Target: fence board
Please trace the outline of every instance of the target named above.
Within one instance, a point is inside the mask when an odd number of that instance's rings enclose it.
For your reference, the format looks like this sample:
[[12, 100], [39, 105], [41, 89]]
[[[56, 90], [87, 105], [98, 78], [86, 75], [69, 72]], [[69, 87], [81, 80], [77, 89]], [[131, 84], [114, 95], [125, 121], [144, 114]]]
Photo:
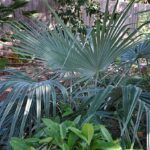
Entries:
[[[37, 11], [42, 14], [38, 17], [38, 19], [46, 21], [46, 20], [53, 24], [54, 22], [51, 16], [50, 15], [49, 11], [45, 5], [43, 1], [44, 0], [31, 0], [27, 6], [20, 10], [17, 10], [14, 15], [15, 15], [16, 18], [20, 18], [21, 16], [21, 10], [26, 10], [24, 11], [31, 10], [37, 10]], [[131, 15], [127, 18], [126, 22], [127, 24], [131, 23], [132, 25], [133, 23], [132, 28], [135, 28], [137, 25], [139, 20], [139, 16], [138, 14], [136, 15], [134, 14], [140, 11], [146, 10], [150, 10], [150, 6], [149, 4], [135, 3], [132, 7], [129, 13]], [[92, 26], [93, 24], [93, 19], [88, 16], [85, 11], [84, 6], [81, 9], [82, 13], [81, 13], [85, 24], [89, 26]], [[127, 4], [126, 0], [120, 0], [118, 6], [117, 11], [119, 12], [123, 10], [127, 5]], [[106, 0], [95, 0], [98, 1], [100, 4], [100, 10], [103, 11], [105, 10]], [[56, 4], [55, 0], [48, 0], [49, 4], [56, 10], [58, 5]], [[0, 0], [0, 4], [2, 4], [9, 5], [14, 0]], [[110, 0], [109, 8], [110, 12], [111, 12], [116, 2], [115, 0]], [[150, 11], [149, 14], [148, 19], [150, 19]], [[136, 24], [133, 24], [134, 23]]]

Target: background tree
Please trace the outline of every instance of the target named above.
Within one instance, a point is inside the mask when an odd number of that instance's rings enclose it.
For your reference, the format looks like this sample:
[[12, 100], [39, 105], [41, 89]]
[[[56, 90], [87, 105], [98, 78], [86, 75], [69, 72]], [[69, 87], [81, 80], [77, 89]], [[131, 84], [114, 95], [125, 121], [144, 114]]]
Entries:
[[57, 0], [58, 5], [59, 3], [58, 13], [62, 20], [63, 19], [66, 25], [67, 24], [70, 28], [71, 26], [72, 31], [75, 32], [85, 33], [86, 31], [86, 26], [83, 20], [83, 18], [81, 8], [82, 6], [86, 11], [87, 15], [91, 16], [90, 17], [95, 14], [99, 14], [100, 12], [100, 3], [97, 2], [92, 0]]

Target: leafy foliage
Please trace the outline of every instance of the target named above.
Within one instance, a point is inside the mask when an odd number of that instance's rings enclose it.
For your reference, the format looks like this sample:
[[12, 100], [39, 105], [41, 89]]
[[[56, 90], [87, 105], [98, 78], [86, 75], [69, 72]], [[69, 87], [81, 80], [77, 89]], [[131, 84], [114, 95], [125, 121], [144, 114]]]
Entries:
[[[13, 39], [16, 39], [13, 47], [17, 54], [35, 57], [41, 60], [46, 64], [54, 71], [58, 73], [74, 73], [77, 77], [68, 79], [70, 84], [66, 86], [66, 90], [59, 82], [62, 78], [57, 81], [53, 80], [45, 81], [37, 83], [29, 78], [24, 76], [18, 72], [7, 76], [1, 82], [0, 92], [3, 93], [6, 89], [11, 88], [11, 90], [7, 98], [3, 103], [1, 107], [0, 124], [2, 139], [9, 139], [13, 136], [24, 136], [40, 126], [41, 117], [47, 117], [56, 116], [59, 101], [69, 101], [74, 104], [73, 108], [64, 107], [62, 120], [73, 120], [79, 115], [81, 115], [81, 119], [78, 124], [84, 127], [82, 128], [78, 128], [74, 125], [68, 126], [68, 122], [59, 124], [50, 120], [44, 120], [47, 132], [44, 132], [45, 139], [39, 144], [39, 140], [31, 143], [36, 143], [40, 145], [44, 143], [48, 144], [45, 146], [50, 146], [47, 142], [63, 149], [67, 147], [66, 143], [67, 139], [77, 137], [82, 143], [74, 145], [83, 148], [90, 145], [94, 139], [92, 138], [95, 136], [92, 125], [86, 123], [91, 122], [98, 124], [103, 122], [104, 117], [109, 122], [109, 118], [114, 119], [119, 126], [119, 130], [121, 139], [121, 145], [123, 149], [128, 148], [134, 148], [136, 144], [142, 148], [142, 146], [138, 137], [137, 133], [142, 115], [145, 110], [149, 110], [149, 95], [142, 92], [140, 88], [130, 85], [122, 87], [121, 82], [128, 71], [122, 72], [117, 82], [109, 82], [104, 85], [102, 83], [107, 75], [107, 74], [113, 65], [114, 61], [124, 53], [132, 49], [136, 50], [140, 44], [143, 44], [142, 51], [149, 48], [148, 40], [145, 41], [145, 45], [137, 31], [148, 22], [142, 24], [139, 28], [130, 31], [129, 25], [124, 25], [129, 11], [132, 6], [133, 2], [129, 4], [119, 16], [119, 17], [114, 20], [115, 12], [117, 7], [118, 1], [117, 1], [111, 16], [112, 17], [108, 18], [108, 12], [109, 0], [108, 0], [106, 6], [102, 26], [97, 21], [96, 29], [91, 29], [86, 36], [74, 35], [70, 29], [66, 26], [51, 7], [48, 7], [57, 20], [57, 26], [54, 30], [50, 30], [44, 23], [38, 22], [33, 22], [32, 25], [27, 23], [19, 22], [12, 23], [11, 26], [14, 32]], [[103, 140], [94, 143], [96, 149], [103, 146], [108, 147], [113, 143], [108, 144], [108, 140], [112, 142], [112, 138], [108, 133], [105, 128], [101, 126], [101, 134], [104, 134]], [[28, 143], [28, 142], [20, 140], [17, 143], [15, 138], [12, 144], [14, 146], [22, 142], [29, 148], [33, 149], [34, 145]], [[149, 123], [147, 123], [148, 129], [147, 137], [149, 138]], [[69, 96], [63, 99], [63, 96], [67, 95], [67, 91], [69, 91]], [[70, 140], [69, 146], [75, 144], [71, 142], [77, 140]], [[65, 136], [70, 132], [71, 136]], [[55, 132], [59, 130], [59, 134]], [[149, 112], [148, 114], [148, 121], [149, 119]], [[57, 91], [59, 89], [61, 93]]]
[[[10, 89], [9, 95], [8, 95], [3, 104], [1, 107], [0, 124], [1, 131], [0, 133], [1, 139], [0, 137], [0, 142], [2, 142], [9, 138], [13, 135], [18, 136], [23, 136], [26, 131], [27, 127], [29, 130], [29, 132], [32, 132], [30, 128], [35, 125], [38, 126], [41, 120], [41, 117], [48, 116], [46, 117], [54, 116], [56, 115], [57, 103], [60, 99], [61, 100], [67, 101], [67, 92], [65, 88], [58, 82], [53, 80], [44, 81], [38, 83], [32, 80], [28, 77], [18, 72], [14, 72], [13, 75], [9, 75], [4, 77], [4, 80], [0, 82], [1, 88], [1, 92], [2, 94], [5, 90]], [[62, 97], [58, 98], [58, 93], [56, 96], [56, 91], [60, 90], [60, 97], [62, 93]]]
[[10, 17], [9, 19], [9, 15], [12, 15], [16, 9], [23, 7], [30, 1], [28, 0], [13, 0], [13, 3], [8, 6], [1, 5], [0, 8], [0, 22], [5, 22], [9, 21]]
[[148, 58], [146, 59], [150, 58], [150, 42], [149, 37], [148, 39], [144, 39], [146, 40], [141, 41], [138, 43], [136, 43], [136, 46], [132, 47], [132, 48], [122, 55], [122, 60], [125, 61], [137, 60], [139, 58]]
[[81, 7], [86, 7], [83, 9], [87, 12], [84, 12], [91, 16], [91, 15], [95, 14], [99, 14], [100, 12], [100, 4], [94, 1], [82, 0], [57, 0], [58, 6], [59, 4], [58, 10], [58, 14], [60, 17], [64, 22], [67, 26], [71, 27], [71, 28], [74, 33], [78, 32], [81, 33], [86, 34], [86, 24], [85, 26], [83, 18], [82, 14]]
[[[134, 38], [136, 42], [137, 37], [136, 34], [138, 31], [144, 24], [141, 25], [137, 30], [131, 31], [127, 37], [124, 37], [129, 30], [128, 25], [124, 25], [125, 20], [128, 15], [127, 14], [132, 5], [131, 2], [118, 18], [114, 22], [113, 16], [115, 15], [115, 11], [117, 6], [116, 2], [112, 16], [109, 21], [107, 17], [109, 3], [107, 2], [105, 15], [103, 23], [103, 27], [101, 30], [99, 22], [98, 24], [97, 22], [96, 33], [93, 29], [85, 38], [83, 36], [82, 40], [77, 38], [71, 32], [62, 22], [54, 11], [50, 8], [55, 16], [57, 21], [62, 26], [57, 26], [57, 29], [50, 31], [46, 26], [41, 23], [37, 23], [32, 26], [28, 24], [22, 25], [22, 30], [18, 30], [18, 26], [21, 26], [21, 23], [13, 24], [12, 28], [15, 32], [14, 37], [17, 41], [21, 41], [13, 48], [17, 50], [16, 52], [26, 55], [33, 55], [38, 58], [43, 59], [47, 65], [54, 69], [58, 69], [66, 71], [73, 71], [80, 72], [83, 76], [87, 76], [88, 78], [97, 74], [101, 71], [106, 70], [109, 65], [118, 57], [132, 47], [133, 47]], [[28, 49], [28, 51], [25, 50]]]
[[99, 149], [106, 150], [120, 150], [121, 148], [118, 141], [113, 141], [113, 140], [109, 132], [103, 125], [93, 126], [92, 124], [88, 123], [84, 124], [81, 129], [77, 127], [77, 124], [73, 121], [67, 121], [60, 123], [60, 124], [49, 119], [43, 119], [43, 120], [45, 127], [43, 128], [33, 136], [33, 138], [24, 139], [24, 140], [17, 138], [12, 138], [11, 143], [12, 146], [14, 150], [18, 150], [18, 148], [21, 148], [22, 150], [26, 150], [27, 148], [33, 150], [38, 148], [43, 149], [41, 148], [51, 149], [55, 148], [56, 149], [68, 150], [77, 149], [81, 149], [85, 150], [90, 148], [93, 150]]

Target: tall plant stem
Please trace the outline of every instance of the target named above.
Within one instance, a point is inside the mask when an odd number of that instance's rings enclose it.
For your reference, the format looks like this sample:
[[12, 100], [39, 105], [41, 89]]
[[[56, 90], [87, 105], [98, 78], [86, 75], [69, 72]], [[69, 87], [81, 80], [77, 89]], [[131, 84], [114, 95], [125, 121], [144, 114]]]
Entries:
[[97, 86], [98, 82], [99, 72], [97, 72], [96, 74], [95, 85], [95, 89]]

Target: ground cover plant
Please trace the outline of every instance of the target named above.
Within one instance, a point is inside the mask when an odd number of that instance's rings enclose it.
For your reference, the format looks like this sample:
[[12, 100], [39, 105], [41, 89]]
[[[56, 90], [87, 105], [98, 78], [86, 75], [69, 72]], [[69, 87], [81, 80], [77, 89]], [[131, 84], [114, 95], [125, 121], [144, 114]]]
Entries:
[[14, 150], [18, 150], [21, 148], [22, 150], [31, 149], [37, 149], [35, 148], [41, 149], [45, 149], [43, 148], [50, 149], [60, 149], [64, 150], [79, 149], [94, 149], [92, 150], [101, 149], [109, 150], [111, 149], [120, 150], [121, 148], [119, 142], [120, 141], [114, 141], [108, 131], [105, 127], [101, 125], [93, 126], [93, 125], [89, 123], [85, 123], [82, 127], [83, 128], [79, 129], [76, 127], [80, 118], [79, 117], [72, 121], [65, 121], [60, 124], [49, 119], [43, 119], [43, 121], [46, 127], [42, 128], [40, 131], [35, 134], [33, 138], [29, 138], [25, 140], [22, 140], [18, 138], [13, 138], [11, 141], [11, 145], [13, 146]]
[[[31, 137], [41, 126], [41, 121], [42, 117], [59, 119], [60, 124], [56, 125], [62, 125], [64, 121], [74, 121], [75, 118], [81, 116], [75, 131], [80, 131], [82, 127], [88, 123], [95, 125], [105, 125], [113, 134], [113, 139], [118, 139], [122, 149], [130, 149], [137, 148], [144, 149], [146, 143], [142, 143], [139, 134], [141, 122], [146, 114], [147, 118], [145, 124], [147, 127], [147, 138], [149, 140], [150, 124], [149, 126], [150, 115], [149, 110], [150, 106], [149, 99], [150, 99], [149, 92], [145, 93], [142, 89], [135, 84], [130, 84], [126, 77], [129, 73], [133, 65], [141, 58], [149, 57], [149, 37], [142, 36], [137, 32], [146, 24], [150, 21], [143, 22], [136, 30], [131, 30], [129, 25], [125, 24], [126, 19], [129, 15], [128, 13], [135, 1], [130, 2], [120, 15], [114, 20], [114, 15], [116, 15], [117, 1], [112, 12], [111, 17], [108, 17], [109, 12], [108, 8], [109, 4], [109, 0], [107, 2], [104, 17], [100, 25], [98, 20], [94, 29], [88, 29], [87, 35], [75, 34], [66, 26], [51, 7], [48, 7], [55, 17], [57, 22], [56, 29], [50, 30], [44, 23], [37, 21], [32, 21], [31, 23], [15, 22], [10, 25], [14, 33], [12, 36], [13, 42], [13, 48], [16, 53], [26, 56], [34, 57], [41, 60], [46, 65], [52, 69], [53, 75], [50, 80], [38, 82], [17, 71], [9, 70], [5, 70], [9, 75], [4, 76], [0, 82], [0, 94], [9, 88], [10, 92], [1, 106], [0, 115], [0, 142], [3, 149], [9, 148], [10, 139], [15, 136], [24, 138]], [[150, 148], [150, 144], [147, 139], [147, 150]], [[51, 125], [56, 123], [49, 120]], [[113, 132], [115, 126], [117, 133]], [[59, 146], [56, 142], [52, 144]], [[25, 145], [25, 140], [21, 140]], [[131, 53], [129, 58], [127, 55]]]

